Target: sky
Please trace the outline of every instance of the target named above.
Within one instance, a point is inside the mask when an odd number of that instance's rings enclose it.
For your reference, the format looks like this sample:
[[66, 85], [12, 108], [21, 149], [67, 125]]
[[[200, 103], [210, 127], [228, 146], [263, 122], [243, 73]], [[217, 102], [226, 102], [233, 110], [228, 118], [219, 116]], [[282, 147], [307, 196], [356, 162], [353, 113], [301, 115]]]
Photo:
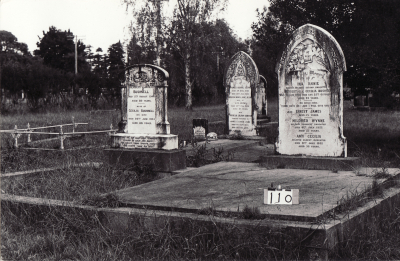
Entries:
[[[5, 30], [10, 32], [17, 37], [19, 42], [27, 43], [30, 53], [37, 49], [36, 44], [43, 35], [43, 31], [47, 32], [50, 26], [54, 26], [58, 29], [64, 31], [69, 29], [82, 40], [85, 45], [91, 45], [95, 51], [99, 46], [105, 53], [109, 46], [119, 41], [123, 43], [130, 38], [128, 31], [129, 22], [132, 18], [132, 13], [126, 11], [126, 7], [122, 4], [122, 0], [0, 0], [0, 30]], [[224, 18], [233, 30], [240, 38], [245, 39], [251, 37], [251, 23], [257, 22], [256, 11], [258, 7], [261, 11], [264, 6], [268, 4], [268, 0], [229, 0], [228, 5], [225, 11], [218, 14], [218, 18]], [[176, 0], [170, 0], [164, 3], [165, 9], [170, 10], [175, 6]]]

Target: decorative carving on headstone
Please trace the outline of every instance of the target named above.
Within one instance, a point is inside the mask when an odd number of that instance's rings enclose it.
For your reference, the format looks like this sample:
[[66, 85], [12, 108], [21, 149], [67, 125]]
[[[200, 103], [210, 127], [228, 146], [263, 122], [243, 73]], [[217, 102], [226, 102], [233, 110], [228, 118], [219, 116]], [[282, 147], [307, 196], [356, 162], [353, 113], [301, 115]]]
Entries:
[[343, 73], [346, 69], [344, 55], [338, 43], [328, 32], [321, 28], [313, 25], [307, 24], [295, 30], [283, 52], [276, 67], [279, 84], [279, 135], [276, 145], [278, 154], [290, 155], [323, 156], [347, 157], [346, 139], [343, 135]]
[[229, 62], [224, 77], [224, 84], [226, 93], [227, 123], [227, 128], [228, 134], [240, 133], [243, 135], [256, 135], [257, 115], [257, 108], [256, 94], [259, 81], [259, 75], [257, 66], [251, 57], [243, 51], [240, 51], [233, 56]]

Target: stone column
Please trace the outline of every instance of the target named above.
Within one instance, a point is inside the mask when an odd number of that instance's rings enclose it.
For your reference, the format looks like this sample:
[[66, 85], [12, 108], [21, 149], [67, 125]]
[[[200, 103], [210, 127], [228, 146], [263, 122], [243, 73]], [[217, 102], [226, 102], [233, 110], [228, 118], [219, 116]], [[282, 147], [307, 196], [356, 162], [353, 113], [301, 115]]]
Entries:
[[119, 123], [118, 124], [118, 133], [126, 133], [127, 131], [127, 91], [129, 87], [127, 87], [124, 83], [124, 87], [122, 88], [121, 89], [121, 119]]

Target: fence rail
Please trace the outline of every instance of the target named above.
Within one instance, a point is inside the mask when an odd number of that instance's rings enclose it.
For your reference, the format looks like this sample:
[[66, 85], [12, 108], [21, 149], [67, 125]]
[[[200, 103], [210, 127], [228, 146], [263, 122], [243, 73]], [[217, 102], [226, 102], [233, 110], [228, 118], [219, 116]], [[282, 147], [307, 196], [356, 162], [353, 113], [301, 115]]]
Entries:
[[[76, 132], [75, 129], [80, 125], [88, 125], [88, 123], [74, 123], [74, 117], [72, 117], [72, 123], [68, 124], [62, 124], [49, 126], [37, 127], [31, 128], [29, 122], [26, 129], [18, 129], [17, 125], [15, 125], [15, 128], [11, 130], [0, 130], [0, 133], [7, 133], [11, 134], [11, 135], [14, 140], [14, 147], [17, 148], [19, 147], [18, 140], [22, 134], [27, 134], [27, 143], [32, 143], [31, 136], [32, 134], [45, 135], [55, 135], [59, 137], [60, 141], [60, 149], [64, 151], [64, 142], [65, 138], [70, 137], [76, 135], [90, 134], [107, 133], [112, 134], [110, 133], [115, 133], [118, 129], [114, 129], [112, 123], [109, 130], [84, 131]], [[33, 130], [47, 129], [51, 128], [59, 128], [59, 132], [39, 132]], [[72, 126], [72, 132], [64, 132], [62, 128], [68, 126]], [[47, 141], [45, 140], [38, 140], [41, 141]]]

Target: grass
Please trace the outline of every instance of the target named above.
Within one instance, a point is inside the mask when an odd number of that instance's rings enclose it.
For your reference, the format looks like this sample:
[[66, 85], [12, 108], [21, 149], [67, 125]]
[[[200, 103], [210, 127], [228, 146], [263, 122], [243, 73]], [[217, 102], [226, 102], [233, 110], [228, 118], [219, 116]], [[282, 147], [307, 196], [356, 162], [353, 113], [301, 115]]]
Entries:
[[199, 224], [190, 220], [179, 220], [162, 222], [152, 229], [144, 226], [144, 220], [132, 218], [129, 228], [121, 231], [108, 229], [102, 226], [100, 221], [102, 217], [81, 212], [73, 209], [60, 211], [54, 208], [45, 207], [39, 208], [34, 206], [28, 210], [31, 214], [30, 216], [25, 213], [26, 207], [20, 206], [10, 206], [2, 204], [2, 225], [3, 245], [2, 252], [3, 256], [15, 260], [177, 260], [293, 260], [301, 258], [305, 250], [293, 242], [299, 242], [298, 236], [294, 233], [272, 231], [267, 228], [244, 229], [232, 224], [203, 223]]
[[[169, 220], [155, 224], [154, 227], [147, 226], [144, 219], [133, 217], [129, 220], [128, 229], [120, 230], [112, 230], [103, 226], [101, 221], [103, 217], [97, 213], [84, 212], [78, 209], [62, 209], [49, 206], [19, 205], [11, 205], [6, 202], [1, 205], [2, 247], [2, 256], [12, 260], [304, 260], [310, 258], [310, 250], [307, 246], [307, 237], [296, 228], [275, 230], [264, 227], [240, 227], [234, 224], [222, 224], [214, 222], [199, 223], [188, 219]], [[400, 244], [398, 237], [400, 230], [400, 209], [394, 208], [391, 212], [377, 213], [369, 220], [362, 220], [357, 225], [365, 228], [354, 231], [346, 231], [348, 237], [329, 253], [330, 260], [392, 260], [400, 258]], [[258, 213], [249, 208], [248, 213], [253, 215]]]
[[[67, 149], [84, 146], [91, 147], [96, 147], [93, 149], [82, 149], [74, 151], [64, 151], [58, 150], [60, 146], [60, 140], [53, 140], [36, 145], [36, 147], [52, 150], [42, 150], [32, 149], [33, 146], [27, 146], [25, 148], [14, 149], [11, 142], [2, 145], [1, 152], [1, 173], [7, 173], [19, 171], [23, 171], [42, 168], [47, 168], [63, 166], [87, 162], [102, 162], [104, 158], [102, 151], [100, 147], [108, 143], [108, 136], [104, 135], [94, 135], [82, 137], [78, 139], [64, 139], [64, 147]], [[73, 146], [74, 143], [77, 146]]]
[[[302, 260], [309, 257], [309, 250], [299, 232], [283, 230], [275, 231], [265, 228], [240, 228], [232, 224], [207, 223], [202, 224], [189, 220], [178, 220], [165, 222], [153, 229], [149, 228], [144, 220], [131, 220], [131, 226], [125, 231], [110, 230], [102, 226], [101, 217], [97, 212], [88, 214], [77, 209], [58, 209], [54, 208], [22, 205], [11, 205], [5, 201], [1, 203], [1, 257], [13, 260]], [[34, 177], [10, 180], [2, 179], [1, 186], [7, 193], [72, 201], [79, 202], [99, 207], [108, 206], [119, 206], [119, 200], [112, 191], [147, 182], [155, 178], [146, 168], [134, 168], [128, 171], [114, 171], [104, 164], [99, 167], [91, 167], [81, 168], [73, 167], [74, 163], [106, 161], [100, 149], [60, 151], [13, 150], [10, 134], [1, 134], [1, 173], [45, 167], [66, 166], [62, 169], [51, 172], [41, 173]], [[383, 168], [374, 175], [376, 179], [387, 177], [387, 167], [400, 167], [400, 125], [395, 123], [400, 122], [400, 112], [362, 112], [350, 109], [347, 103], [344, 113], [344, 134], [348, 140], [348, 156], [361, 156], [365, 166], [378, 166]], [[385, 260], [400, 259], [400, 209], [394, 207], [388, 212], [377, 213], [369, 220], [359, 222], [364, 228], [349, 232], [347, 236], [329, 256], [333, 260]], [[66, 123], [70, 123], [73, 115], [76, 122], [91, 122], [89, 129], [109, 129], [110, 122], [117, 121], [110, 113], [90, 113], [86, 111], [75, 112], [14, 115], [2, 116], [1, 129], [12, 129], [15, 125], [25, 128], [28, 121], [32, 127]], [[171, 133], [178, 134], [181, 140], [191, 140], [192, 118], [206, 118], [211, 122], [220, 121], [225, 122], [225, 112], [223, 104], [218, 106], [199, 107], [189, 112], [179, 108], [169, 108], [169, 121], [171, 125]], [[371, 187], [370, 194], [350, 195], [341, 202], [343, 214], [352, 209], [367, 198], [379, 196], [381, 192], [377, 183]], [[84, 145], [98, 147], [107, 144], [107, 135], [100, 135], [64, 140], [66, 149]], [[259, 209], [248, 207], [242, 213], [243, 218], [260, 219]], [[278, 120], [277, 103], [269, 102], [269, 110], [273, 122]], [[204, 149], [199, 147], [193, 162], [200, 165], [204, 164]], [[222, 134], [224, 130], [224, 124], [210, 125], [210, 130]], [[57, 150], [58, 140], [40, 146]], [[222, 151], [214, 151], [214, 159], [221, 159]], [[204, 212], [213, 215], [211, 209]]]
[[126, 171], [114, 170], [105, 164], [98, 167], [68, 167], [63, 169], [40, 173], [36, 175], [20, 178], [2, 178], [1, 188], [5, 193], [23, 196], [32, 197], [54, 199], [68, 201], [81, 202], [88, 201], [86, 202], [94, 201], [97, 196], [117, 190], [138, 185], [155, 179], [155, 175], [138, 171]]
[[[400, 124], [394, 124], [400, 122], [400, 111], [387, 111], [383, 112], [375, 111], [358, 111], [351, 108], [349, 101], [345, 101], [344, 108], [344, 134], [348, 141], [348, 156], [354, 156], [361, 157], [365, 166], [378, 167], [384, 163], [389, 167], [399, 166], [400, 162]], [[1, 129], [13, 129], [16, 124], [21, 128], [26, 128], [28, 121], [32, 127], [68, 123], [72, 123], [71, 117], [75, 116], [75, 122], [89, 122], [92, 124], [87, 129], [109, 129], [111, 123], [116, 128], [119, 118], [118, 112], [105, 112], [91, 113], [87, 111], [74, 111], [62, 113], [23, 114], [1, 116]], [[192, 122], [193, 118], [205, 118], [210, 122], [222, 122], [221, 124], [209, 124], [209, 131], [224, 134], [225, 110], [225, 105], [216, 105], [193, 108], [193, 111], [187, 111], [183, 108], [170, 108], [168, 112], [171, 129], [171, 134], [177, 134], [180, 140], [190, 141], [192, 132]], [[268, 112], [273, 121], [278, 121], [278, 111], [277, 101], [270, 101], [268, 104]], [[2, 148], [4, 144], [13, 144], [10, 134], [1, 134]], [[26, 136], [23, 135], [20, 139], [20, 143], [26, 142]], [[57, 142], [54, 142], [53, 148], [57, 146]]]

